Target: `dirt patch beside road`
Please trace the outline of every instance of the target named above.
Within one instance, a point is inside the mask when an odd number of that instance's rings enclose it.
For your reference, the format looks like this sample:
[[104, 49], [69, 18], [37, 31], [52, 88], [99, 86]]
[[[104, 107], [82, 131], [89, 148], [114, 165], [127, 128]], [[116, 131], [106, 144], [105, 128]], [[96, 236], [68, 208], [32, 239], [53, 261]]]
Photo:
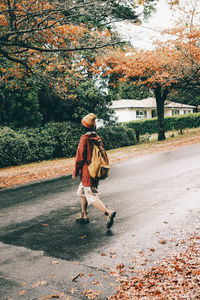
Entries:
[[[71, 174], [72, 174], [75, 158], [64, 158], [62, 159], [58, 159], [36, 163], [28, 164], [20, 166], [11, 167], [5, 168], [0, 169], [0, 189], [7, 187], [14, 186], [20, 184], [25, 184], [36, 180], [49, 179]], [[111, 164], [119, 162], [125, 160], [139, 157], [145, 155], [153, 154], [159, 152], [165, 152], [172, 151], [184, 146], [200, 143], [200, 132], [196, 131], [193, 132], [188, 130], [182, 135], [178, 135], [177, 137], [171, 138], [161, 142], [153, 141], [155, 142], [146, 142], [133, 146], [116, 149], [108, 151], [109, 160]]]

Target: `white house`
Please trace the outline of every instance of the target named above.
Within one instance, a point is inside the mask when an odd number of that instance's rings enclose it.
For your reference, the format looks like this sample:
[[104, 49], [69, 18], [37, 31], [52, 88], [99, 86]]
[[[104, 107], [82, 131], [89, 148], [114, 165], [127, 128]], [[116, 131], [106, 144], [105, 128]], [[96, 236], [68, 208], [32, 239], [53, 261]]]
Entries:
[[[124, 122], [142, 119], [147, 118], [152, 118], [157, 116], [156, 102], [155, 98], [146, 98], [148, 99], [138, 100], [128, 100], [126, 99], [113, 101], [111, 106], [109, 107], [114, 110], [119, 122]], [[188, 105], [172, 102], [166, 102], [164, 109], [164, 115], [167, 116], [179, 115], [179, 114], [183, 115], [184, 114], [193, 113], [195, 108], [195, 106]]]

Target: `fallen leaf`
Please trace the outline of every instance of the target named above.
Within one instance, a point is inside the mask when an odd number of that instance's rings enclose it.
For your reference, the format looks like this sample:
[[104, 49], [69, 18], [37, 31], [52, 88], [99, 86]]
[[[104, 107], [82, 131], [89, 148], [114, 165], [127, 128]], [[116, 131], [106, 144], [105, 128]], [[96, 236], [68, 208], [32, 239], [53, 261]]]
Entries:
[[25, 295], [26, 291], [24, 290], [22, 290], [17, 293], [21, 296]]
[[162, 244], [166, 244], [167, 242], [167, 240], [166, 240], [162, 239], [164, 240], [159, 240], [159, 243]]
[[23, 283], [21, 283], [20, 286], [23, 287], [27, 285], [27, 283], [25, 282]]
[[146, 259], [144, 259], [142, 263], [139, 265], [143, 266], [147, 264], [148, 260]]
[[59, 264], [60, 261], [56, 260], [54, 260], [53, 259], [52, 264]]
[[174, 242], [178, 241], [177, 240], [176, 238], [173, 238], [169, 241]]
[[101, 256], [107, 256], [107, 254], [103, 252], [102, 251]]
[[102, 293], [100, 291], [89, 289], [85, 290], [81, 293], [85, 296], [89, 298], [87, 299], [94, 299], [100, 295]]
[[110, 267], [108, 265], [104, 264], [101, 266], [106, 269], [110, 269]]
[[33, 288], [46, 285], [48, 283], [45, 281], [40, 281], [36, 282], [36, 283], [32, 285], [32, 289]]
[[157, 231], [153, 234], [157, 236], [161, 233], [158, 231]]
[[65, 296], [67, 295], [63, 292], [55, 294], [53, 294], [44, 296], [39, 298], [38, 300], [43, 300], [47, 299], [60, 298]]
[[88, 235], [84, 235], [79, 238], [83, 239], [87, 237], [87, 236]]
[[124, 268], [124, 264], [122, 263], [118, 265], [117, 264], [116, 269], [123, 269]]
[[[116, 274], [116, 271], [112, 270], [113, 271], [110, 271], [111, 276], [112, 275]], [[106, 276], [106, 278], [107, 278], [107, 277]]]
[[77, 292], [77, 289], [75, 288], [73, 288], [69, 290], [68, 293], [73, 294]]
[[92, 285], [101, 286], [103, 285], [99, 283], [99, 282], [95, 280], [92, 282]]
[[150, 248], [150, 249], [151, 252], [155, 252], [156, 249], [154, 248]]

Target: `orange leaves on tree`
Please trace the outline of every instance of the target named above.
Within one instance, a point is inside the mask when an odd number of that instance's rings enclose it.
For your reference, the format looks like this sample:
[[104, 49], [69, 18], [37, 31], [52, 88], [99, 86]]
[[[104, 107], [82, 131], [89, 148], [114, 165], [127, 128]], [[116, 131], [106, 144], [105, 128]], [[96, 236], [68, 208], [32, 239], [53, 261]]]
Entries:
[[[112, 37], [109, 30], [99, 31], [89, 24], [86, 23], [77, 25], [77, 20], [73, 18], [74, 13], [78, 16], [83, 9], [73, 4], [68, 1], [64, 2], [44, 0], [40, 1], [16, 0], [3, 1], [0, 10], [0, 27], [1, 25], [0, 40], [1, 54], [5, 60], [12, 61], [12, 71], [7, 68], [5, 72], [1, 70], [1, 79], [6, 83], [14, 77], [19, 79], [32, 72], [38, 78], [46, 78], [47, 85], [53, 85], [60, 97], [76, 99], [76, 95], [67, 95], [69, 88], [72, 83], [74, 77], [80, 78], [83, 69], [89, 70], [88, 63], [82, 59], [82, 57], [77, 50], [82, 50], [106, 45], [111, 41]], [[68, 7], [70, 10], [70, 16], [66, 18], [66, 12], [68, 16]], [[91, 8], [93, 4], [85, 4]], [[92, 68], [93, 61], [89, 64]], [[12, 10], [12, 14], [8, 13]], [[18, 64], [21, 63], [21, 68]]]
[[59, 26], [55, 28], [55, 32], [62, 34], [65, 38], [68, 38], [73, 41], [73, 40], [77, 40], [81, 38], [84, 34], [88, 32], [88, 30], [87, 28], [83, 26], [80, 26], [67, 24], [65, 25]]
[[[185, 75], [183, 71], [184, 69], [191, 73], [194, 66], [194, 60], [196, 65], [200, 66], [200, 50], [197, 42], [200, 37], [200, 31], [195, 31], [197, 33], [191, 37], [195, 36], [195, 41], [190, 42], [191, 34], [188, 36], [187, 43], [185, 39], [181, 40], [180, 37], [172, 40], [163, 44], [159, 44], [154, 50], [146, 51], [133, 52], [133, 50], [128, 49], [123, 52], [122, 50], [113, 52], [108, 54], [101, 66], [104, 71], [104, 74], [109, 75], [113, 73], [118, 75], [126, 80], [130, 80], [153, 88], [157, 83], [161, 86], [166, 86], [170, 88], [174, 84], [183, 79]], [[95, 66], [99, 67], [98, 64]]]
[[7, 26], [8, 24], [8, 20], [7, 22], [6, 16], [2, 15], [0, 15], [0, 26], [3, 27]]

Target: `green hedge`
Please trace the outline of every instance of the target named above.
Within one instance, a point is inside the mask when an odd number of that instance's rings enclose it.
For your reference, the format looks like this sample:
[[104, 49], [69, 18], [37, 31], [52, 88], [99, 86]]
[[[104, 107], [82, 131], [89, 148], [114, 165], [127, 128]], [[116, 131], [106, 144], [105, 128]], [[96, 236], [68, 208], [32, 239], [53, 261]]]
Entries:
[[81, 132], [81, 128], [76, 125], [70, 122], [56, 123], [47, 123], [44, 127], [35, 129], [24, 129], [22, 132], [27, 135], [27, 137], [31, 150], [33, 161], [52, 159], [50, 158], [70, 157], [76, 153], [76, 149]]
[[121, 147], [128, 146], [136, 144], [136, 139], [134, 130], [130, 129], [123, 125], [119, 125], [115, 126], [103, 128], [98, 129], [97, 132], [101, 137], [104, 144], [106, 150], [113, 149]]
[[[180, 115], [176, 116], [166, 117], [164, 121], [165, 131], [178, 130], [181, 128], [183, 129], [188, 128], [193, 128], [200, 127], [200, 113], [193, 113], [195, 114]], [[150, 134], [158, 132], [157, 118], [152, 118], [154, 119], [148, 119], [136, 121], [126, 122], [125, 125], [129, 128], [136, 130], [134, 131], [139, 131], [140, 135], [143, 135], [148, 133]]]
[[[47, 123], [44, 127], [35, 129], [22, 129], [16, 130], [6, 127], [0, 128], [0, 167], [5, 167], [46, 160], [63, 157], [74, 157], [80, 137], [83, 132], [80, 126], [67, 122], [61, 123]], [[110, 127], [100, 128], [96, 132], [101, 136], [106, 149], [112, 149], [136, 144], [135, 131], [138, 130], [140, 135], [151, 134], [157, 132], [157, 119], [151, 119], [129, 122], [125, 123], [125, 125], [119, 125]], [[165, 118], [165, 130], [167, 131], [191, 128], [200, 127], [200, 113], [193, 114], [174, 116]]]
[[[48, 123], [42, 128], [13, 130], [7, 127], [0, 128], [0, 167], [5, 167], [46, 160], [63, 157], [73, 157], [76, 152], [80, 137], [83, 133], [81, 126], [67, 122], [61, 123]], [[97, 132], [102, 138], [106, 149], [110, 149], [125, 146], [132, 145], [136, 143], [134, 131], [122, 125], [107, 127], [98, 129]]]
[[30, 149], [29, 144], [25, 135], [17, 132], [7, 127], [3, 127], [5, 128], [0, 128], [0, 167], [3, 167], [15, 165], [19, 165], [24, 163], [27, 162], [27, 157], [31, 156], [30, 155]]

